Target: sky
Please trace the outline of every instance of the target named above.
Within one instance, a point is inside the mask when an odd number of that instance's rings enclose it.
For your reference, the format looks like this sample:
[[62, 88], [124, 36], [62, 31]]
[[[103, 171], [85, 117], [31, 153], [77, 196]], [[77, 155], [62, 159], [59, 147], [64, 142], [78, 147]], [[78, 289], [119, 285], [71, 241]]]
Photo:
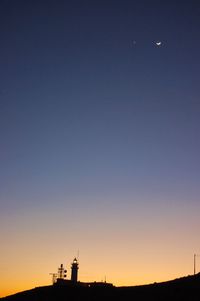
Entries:
[[[196, 0], [165, 0], [92, 0], [28, 0], [0, 0], [0, 225], [1, 256], [0, 261], [0, 297], [30, 288], [52, 284], [49, 273], [57, 272], [57, 267], [62, 263], [67, 267], [69, 280], [71, 260], [79, 253], [79, 281], [101, 281], [105, 279], [115, 285], [134, 285], [163, 281], [193, 274], [193, 254], [200, 254], [199, 230], [200, 226], [200, 162], [199, 158], [200, 148], [200, 87], [199, 83], [200, 67], [200, 41], [199, 37], [200, 19], [200, 2]], [[197, 272], [200, 272], [200, 259], [197, 255]]]

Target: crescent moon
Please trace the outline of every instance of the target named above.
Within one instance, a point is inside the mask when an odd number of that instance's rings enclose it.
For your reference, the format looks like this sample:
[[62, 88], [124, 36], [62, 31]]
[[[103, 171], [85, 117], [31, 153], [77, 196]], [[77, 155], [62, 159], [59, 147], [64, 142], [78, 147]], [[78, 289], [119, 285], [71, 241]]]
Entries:
[[160, 42], [156, 42], [157, 47], [158, 46], [161, 46], [162, 43]]

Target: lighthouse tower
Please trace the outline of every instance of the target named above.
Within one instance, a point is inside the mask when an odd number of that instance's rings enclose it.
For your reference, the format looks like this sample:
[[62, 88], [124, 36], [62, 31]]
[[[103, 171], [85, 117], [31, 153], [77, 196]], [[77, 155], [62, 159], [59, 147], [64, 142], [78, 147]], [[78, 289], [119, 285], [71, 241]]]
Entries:
[[76, 258], [74, 258], [74, 259], [71, 266], [71, 281], [76, 282], [77, 282], [78, 278], [78, 268], [79, 270], [78, 262]]

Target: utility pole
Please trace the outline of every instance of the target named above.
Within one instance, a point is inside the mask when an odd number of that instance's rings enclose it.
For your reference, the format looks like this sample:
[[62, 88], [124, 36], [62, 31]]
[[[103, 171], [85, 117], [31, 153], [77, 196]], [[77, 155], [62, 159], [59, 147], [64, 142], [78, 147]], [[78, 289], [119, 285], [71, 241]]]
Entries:
[[200, 254], [194, 254], [194, 275], [196, 275], [196, 257], [199, 256], [200, 256]]

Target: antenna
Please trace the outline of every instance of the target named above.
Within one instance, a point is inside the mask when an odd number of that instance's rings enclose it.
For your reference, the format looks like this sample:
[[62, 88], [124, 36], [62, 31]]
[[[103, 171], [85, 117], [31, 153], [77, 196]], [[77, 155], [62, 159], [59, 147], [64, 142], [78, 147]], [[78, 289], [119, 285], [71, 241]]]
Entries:
[[52, 275], [52, 284], [55, 284], [57, 279], [57, 273], [49, 273], [49, 275]]
[[58, 277], [59, 279], [63, 279], [66, 278], [67, 274], [67, 270], [65, 270], [63, 265], [62, 263], [58, 269]]
[[77, 255], [77, 259], [79, 262], [79, 250], [78, 248]]

